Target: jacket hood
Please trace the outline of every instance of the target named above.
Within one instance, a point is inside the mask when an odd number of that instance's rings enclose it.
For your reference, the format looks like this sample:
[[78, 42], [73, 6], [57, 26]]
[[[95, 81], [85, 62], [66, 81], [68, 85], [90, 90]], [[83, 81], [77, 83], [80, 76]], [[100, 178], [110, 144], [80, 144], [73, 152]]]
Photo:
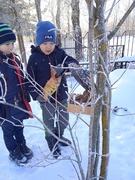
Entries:
[[39, 50], [39, 46], [37, 46], [31, 45], [31, 53], [38, 52]]

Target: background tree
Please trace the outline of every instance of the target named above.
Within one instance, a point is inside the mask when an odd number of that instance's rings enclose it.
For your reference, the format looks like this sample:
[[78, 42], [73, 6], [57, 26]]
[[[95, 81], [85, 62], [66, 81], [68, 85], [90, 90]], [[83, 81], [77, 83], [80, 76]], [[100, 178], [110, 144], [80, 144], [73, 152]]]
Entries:
[[41, 0], [35, 0], [35, 5], [38, 19], [38, 21], [42, 21], [41, 7]]
[[61, 27], [60, 23], [61, 23], [60, 19], [61, 15], [61, 0], [60, 0], [58, 1], [57, 2], [57, 7], [56, 20], [56, 25], [58, 29], [57, 32], [57, 44], [61, 46], [62, 45], [61, 42], [61, 36], [60, 31]]
[[78, 59], [80, 61], [82, 58], [82, 34], [80, 24], [80, 11], [79, 4], [79, 0], [72, 0], [71, 4], [72, 10], [72, 23], [74, 32], [75, 44], [75, 51], [76, 59]]
[[135, 6], [135, 1], [133, 1], [129, 8], [120, 20], [119, 22], [113, 30], [113, 31], [110, 32], [110, 34], [108, 34], [108, 40], [109, 40], [113, 37], [114, 37], [117, 32], [125, 21], [126, 19], [130, 14], [134, 8]]
[[[30, 17], [30, 12], [28, 9], [28, 7], [34, 8], [33, 7], [29, 2], [27, 3], [24, 2], [26, 1], [20, 1], [10, 0], [6, 1], [0, 0], [0, 3], [3, 3], [3, 8], [0, 10], [2, 10], [0, 13], [0, 18], [1, 22], [7, 23], [8, 25], [16, 31], [17, 41], [19, 47], [20, 55], [22, 59], [22, 60], [26, 65], [27, 63], [26, 52], [24, 42], [24, 35], [27, 36], [29, 36], [29, 38], [33, 36], [33, 26], [32, 22], [30, 22], [29, 23]], [[31, 21], [32, 21], [32, 15], [31, 17]], [[23, 28], [24, 27], [26, 28]]]
[[[22, 59], [26, 66], [27, 62], [25, 49], [23, 36], [21, 32], [22, 31], [21, 26], [20, 19], [19, 18], [20, 16], [16, 7], [18, 6], [15, 6], [16, 3], [15, 0], [11, 0], [11, 2], [15, 5], [12, 7], [14, 17], [16, 18], [16, 29], [17, 35], [19, 46], [20, 52]], [[18, 3], [18, 5], [19, 10], [20, 8]]]

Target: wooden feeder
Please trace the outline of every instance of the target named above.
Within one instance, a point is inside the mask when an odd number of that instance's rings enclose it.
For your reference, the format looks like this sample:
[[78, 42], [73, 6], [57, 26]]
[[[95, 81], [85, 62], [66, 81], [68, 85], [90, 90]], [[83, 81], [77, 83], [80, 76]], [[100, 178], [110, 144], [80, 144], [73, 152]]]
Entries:
[[[87, 114], [90, 115], [91, 113], [91, 107], [89, 106], [85, 106], [85, 108], [83, 104], [84, 104], [89, 101], [90, 101], [90, 94], [89, 92], [85, 90], [83, 93], [84, 94], [74, 94], [72, 95], [68, 105], [68, 112], [78, 113], [79, 115], [79, 113], [83, 114]], [[77, 102], [79, 102], [80, 105], [79, 106]]]

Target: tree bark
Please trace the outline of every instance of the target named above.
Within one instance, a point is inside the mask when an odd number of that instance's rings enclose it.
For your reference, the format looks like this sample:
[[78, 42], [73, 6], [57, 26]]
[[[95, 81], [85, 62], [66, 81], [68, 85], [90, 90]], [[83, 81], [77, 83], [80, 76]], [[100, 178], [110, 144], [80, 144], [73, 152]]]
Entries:
[[37, 15], [38, 21], [42, 21], [41, 9], [40, 4], [41, 4], [41, 0], [35, 0], [35, 4]]
[[[96, 84], [97, 89], [95, 97], [93, 100], [94, 100], [92, 104], [94, 104], [93, 116], [91, 116], [91, 135], [88, 137], [93, 139], [90, 140], [90, 144], [89, 149], [90, 149], [89, 154], [91, 154], [91, 158], [90, 158], [88, 163], [92, 163], [87, 165], [91, 169], [88, 169], [87, 174], [87, 179], [94, 178], [95, 178], [98, 176], [97, 169], [98, 171], [99, 159], [99, 151], [100, 139], [101, 137], [99, 136], [100, 132], [100, 125], [99, 123], [103, 108], [103, 102], [105, 93], [105, 89], [106, 79], [104, 74], [105, 72], [103, 66], [104, 68], [104, 64], [107, 64], [107, 50], [108, 46], [107, 42], [106, 33], [105, 23], [104, 12], [105, 1], [103, 0], [99, 0], [95, 1], [96, 5], [96, 8], [92, 7], [92, 1], [90, 1], [86, 0], [88, 6], [89, 4], [89, 15], [91, 14], [91, 10], [93, 10], [94, 18], [92, 22], [96, 22], [97, 19], [98, 21], [96, 28], [94, 30], [94, 34], [97, 38], [95, 42], [97, 42], [97, 61], [98, 70]], [[92, 42], [88, 42], [89, 45]], [[95, 104], [93, 103], [96, 102]]]
[[80, 24], [80, 15], [79, 4], [79, 0], [72, 0], [71, 6], [72, 8], [72, 23], [74, 32], [75, 42], [75, 51], [76, 59], [78, 59], [80, 61], [82, 58], [83, 57], [82, 52], [82, 34]]
[[109, 162], [109, 143], [110, 145], [109, 141], [110, 142], [109, 138], [110, 130], [110, 117], [107, 115], [109, 115], [108, 112], [110, 109], [107, 105], [108, 104], [109, 105], [108, 101], [109, 95], [108, 98], [106, 93], [104, 96], [104, 103], [105, 101], [106, 105], [103, 105], [102, 114], [102, 153], [101, 162], [100, 175], [101, 179], [100, 177], [101, 180], [104, 179], [102, 178], [107, 179], [107, 173]]
[[[108, 73], [106, 68], [108, 59], [108, 42], [106, 33], [106, 29], [104, 13], [105, 1], [103, 0], [96, 0], [96, 18], [99, 21], [97, 27], [95, 28], [95, 32], [98, 42], [98, 46], [99, 60], [98, 65], [97, 84], [97, 93], [98, 97], [100, 97], [99, 101], [97, 101], [95, 108], [95, 122], [96, 132], [95, 136], [96, 141], [100, 142], [97, 135], [98, 133], [98, 129], [100, 117], [101, 114], [102, 116], [102, 150], [103, 154], [101, 164], [101, 171], [100, 176], [101, 174], [101, 179], [106, 179], [107, 175], [108, 166], [109, 156], [108, 158], [109, 150], [109, 131], [107, 131], [109, 128], [109, 123], [107, 123], [111, 120], [107, 118], [110, 118], [109, 113], [110, 115], [110, 107], [106, 106], [107, 105], [109, 100], [108, 97], [108, 90], [106, 90], [107, 81], [106, 77], [108, 77]], [[95, 178], [97, 175], [97, 171], [95, 171], [93, 175]], [[96, 161], [94, 162], [97, 164], [98, 164]]]
[[61, 27], [60, 23], [61, 21], [60, 22], [61, 10], [61, 0], [60, 0], [58, 1], [57, 2], [57, 7], [56, 20], [56, 24], [58, 29], [57, 32], [57, 44], [61, 46], [61, 35], [60, 31]]
[[[24, 44], [23, 35], [19, 32], [21, 32], [21, 26], [18, 21], [18, 24], [16, 21], [17, 26], [16, 30], [17, 34], [19, 47], [20, 51], [21, 59], [22, 57], [22, 62], [24, 62], [25, 66], [27, 65], [27, 61], [25, 48]], [[18, 11], [16, 9], [14, 5], [13, 10], [14, 16], [15, 16], [17, 20], [19, 16], [20, 15], [16, 12]], [[14, 3], [15, 5], [15, 0], [11, 0], [13, 4]]]
[[93, 148], [93, 132], [94, 116], [94, 109], [95, 93], [95, 86], [93, 74], [94, 74], [93, 61], [93, 46], [94, 38], [94, 34], [93, 21], [94, 23], [93, 14], [93, 5], [94, 1], [92, 0], [90, 1], [86, 0], [89, 16], [89, 23], [88, 40], [88, 50], [90, 70], [90, 74], [91, 88], [91, 102], [94, 102], [91, 105], [91, 114], [90, 119], [89, 136], [88, 153], [88, 160], [87, 175], [86, 180], [89, 180], [91, 176], [92, 177], [93, 173], [94, 159], [95, 161], [94, 155], [92, 150]]

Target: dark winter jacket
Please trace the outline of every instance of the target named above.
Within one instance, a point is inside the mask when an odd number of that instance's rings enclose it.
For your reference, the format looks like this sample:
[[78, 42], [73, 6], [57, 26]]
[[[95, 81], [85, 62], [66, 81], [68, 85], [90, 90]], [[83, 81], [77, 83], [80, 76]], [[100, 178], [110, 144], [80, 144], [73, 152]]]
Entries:
[[[50, 64], [54, 66], [57, 66], [58, 64], [62, 64], [64, 60], [64, 67], [68, 67], [69, 62], [70, 63], [74, 63], [78, 64], [78, 61], [73, 58], [72, 57], [67, 55], [64, 50], [56, 46], [54, 51], [49, 55], [46, 55], [41, 51], [39, 46], [36, 47], [32, 46], [32, 53], [29, 59], [27, 69], [28, 74], [36, 81], [38, 85], [35, 86], [41, 91], [43, 91], [40, 89], [42, 89], [50, 78], [51, 77], [50, 70]], [[64, 73], [62, 76], [62, 79], [59, 87], [57, 91], [57, 98], [56, 95], [56, 91], [52, 96], [55, 98], [60, 102], [64, 99], [67, 99], [67, 95], [68, 89], [66, 79]], [[33, 99], [36, 100], [36, 99], [39, 94], [35, 88], [31, 85], [29, 85], [29, 91]], [[52, 97], [49, 101], [54, 102], [53, 98]], [[65, 59], [66, 57], [66, 61]]]
[[[3, 75], [4, 79], [1, 76], [0, 79], [0, 85], [2, 85], [0, 88], [0, 98], [6, 91], [5, 101], [10, 104], [15, 105], [26, 110], [32, 111], [31, 110], [29, 103], [27, 102], [30, 101], [30, 97], [28, 93], [26, 91], [25, 84], [23, 84], [24, 80], [23, 75], [24, 77], [23, 72], [19, 71], [22, 66], [19, 60], [15, 55], [10, 55], [12, 56], [8, 57], [1, 52], [0, 53], [0, 76]], [[13, 116], [13, 117], [18, 119], [21, 120], [29, 118], [29, 114], [22, 111], [18, 109], [8, 105], [0, 104], [0, 117], [2, 117], [10, 120], [10, 117]], [[1, 98], [0, 100], [2, 101], [5, 100]], [[15, 67], [17, 65], [19, 68]], [[13, 61], [10, 59], [14, 59]], [[14, 61], [15, 63], [15, 64], [13, 63]], [[7, 90], [7, 91], [4, 90], [8, 89]], [[20, 76], [19, 74], [20, 72]], [[5, 79], [5, 83], [4, 81]]]

